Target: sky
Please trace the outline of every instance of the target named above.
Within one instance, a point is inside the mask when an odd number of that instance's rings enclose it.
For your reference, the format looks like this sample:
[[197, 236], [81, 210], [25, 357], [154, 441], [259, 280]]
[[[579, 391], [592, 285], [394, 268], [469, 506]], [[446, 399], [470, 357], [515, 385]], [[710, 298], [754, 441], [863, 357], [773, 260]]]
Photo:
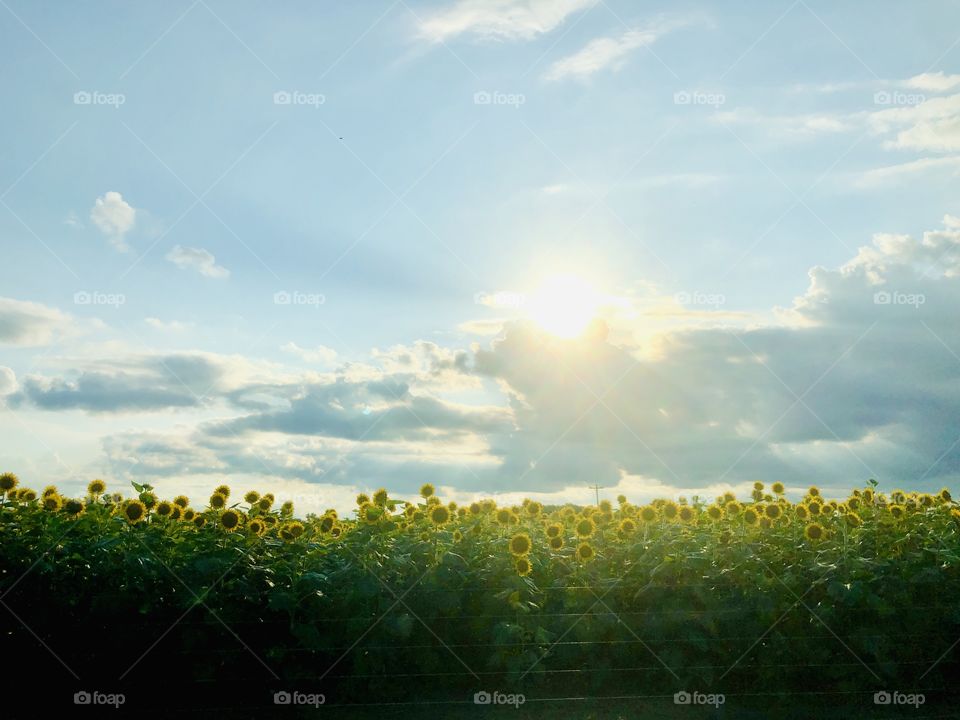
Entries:
[[349, 508], [356, 492], [382, 487], [407, 498], [429, 480], [448, 498], [588, 502], [599, 484], [605, 497], [705, 496], [779, 479], [795, 494], [813, 483], [839, 495], [873, 477], [885, 488], [931, 490], [954, 484], [960, 469], [960, 198], [960, 7], [950, 2], [621, 2], [617, 0], [490, 0], [255, 3], [219, 0], [144, 3], [0, 0], [0, 132], [0, 465], [30, 485], [78, 493], [95, 476], [122, 492], [135, 480], [201, 500], [220, 481], [294, 499], [301, 512]]

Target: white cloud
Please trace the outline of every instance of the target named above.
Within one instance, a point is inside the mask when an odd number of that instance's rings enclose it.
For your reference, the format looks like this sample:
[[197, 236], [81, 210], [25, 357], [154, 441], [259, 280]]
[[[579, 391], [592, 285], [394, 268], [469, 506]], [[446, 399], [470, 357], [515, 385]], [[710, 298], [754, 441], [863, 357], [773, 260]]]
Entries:
[[925, 73], [914, 76], [905, 81], [904, 85], [911, 88], [935, 92], [941, 92], [949, 90], [960, 85], [960, 74], [950, 75], [945, 75], [943, 71], [933, 73]]
[[192, 323], [178, 321], [174, 320], [170, 321], [166, 321], [153, 317], [145, 318], [145, 323], [154, 329], [162, 331], [181, 332], [192, 327]]
[[318, 346], [315, 348], [303, 348], [291, 341], [280, 347], [281, 351], [294, 355], [304, 362], [320, 364], [324, 366], [333, 364], [337, 358], [337, 352], [330, 348], [323, 346]]
[[460, 0], [452, 6], [428, 15], [420, 23], [420, 35], [433, 42], [443, 42], [464, 34], [470, 34], [482, 39], [503, 40], [529, 40], [539, 35], [547, 33], [562, 24], [569, 15], [593, 6], [598, 0]]
[[577, 52], [552, 63], [545, 75], [546, 79], [556, 81], [568, 78], [586, 79], [595, 73], [604, 69], [619, 70], [624, 64], [628, 55], [638, 48], [652, 44], [669, 31], [677, 27], [682, 23], [660, 23], [649, 27], [631, 29], [615, 37], [603, 37], [593, 39]]
[[70, 211], [65, 219], [64, 218], [63, 224], [75, 228], [79, 229], [83, 228], [83, 225], [74, 211]]
[[946, 173], [950, 176], [956, 176], [960, 171], [960, 156], [950, 156], [946, 157], [924, 158], [869, 170], [861, 174], [855, 182], [858, 187], [869, 188], [884, 184], [899, 182], [919, 175], [936, 172]]
[[4, 298], [0, 298], [0, 343], [28, 346], [36, 346], [49, 344], [56, 334], [69, 331], [72, 326], [72, 318], [59, 310], [37, 303]]
[[115, 248], [121, 251], [128, 251], [130, 247], [126, 244], [125, 236], [134, 227], [136, 222], [137, 210], [127, 203], [119, 192], [113, 191], [108, 191], [103, 196], [96, 199], [93, 207], [90, 212], [90, 219], [108, 238]]
[[755, 126], [777, 137], [785, 137], [802, 138], [825, 134], [848, 132], [862, 126], [862, 113], [849, 115], [825, 113], [813, 113], [790, 115], [769, 115], [750, 108], [742, 108], [734, 110], [715, 113], [712, 117], [715, 121], [742, 125]]
[[0, 366], [0, 396], [10, 394], [16, 389], [17, 385], [15, 373], [10, 367]]
[[202, 248], [194, 248], [177, 245], [166, 255], [166, 259], [183, 269], [192, 269], [207, 277], [216, 278], [229, 278], [230, 272], [224, 267], [216, 264], [214, 255]]

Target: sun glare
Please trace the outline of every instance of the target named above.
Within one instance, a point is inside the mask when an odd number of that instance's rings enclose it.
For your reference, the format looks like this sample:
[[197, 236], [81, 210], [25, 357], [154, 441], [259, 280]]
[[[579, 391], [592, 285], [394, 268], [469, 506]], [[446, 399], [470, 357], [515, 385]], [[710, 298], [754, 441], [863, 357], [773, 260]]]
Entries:
[[578, 276], [570, 274], [549, 276], [532, 295], [528, 305], [528, 313], [531, 319], [548, 332], [562, 338], [575, 338], [581, 334], [595, 317], [600, 304], [600, 296], [588, 282]]

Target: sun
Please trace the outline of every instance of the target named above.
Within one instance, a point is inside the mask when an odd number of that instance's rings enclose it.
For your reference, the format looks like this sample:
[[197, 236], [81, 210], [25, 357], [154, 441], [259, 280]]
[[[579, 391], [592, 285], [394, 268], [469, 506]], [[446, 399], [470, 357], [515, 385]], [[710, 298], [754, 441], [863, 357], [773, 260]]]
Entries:
[[590, 283], [578, 276], [571, 274], [556, 274], [548, 277], [530, 297], [527, 307], [527, 315], [542, 328], [548, 332], [561, 338], [571, 339], [580, 336], [596, 316], [600, 303], [600, 296]]

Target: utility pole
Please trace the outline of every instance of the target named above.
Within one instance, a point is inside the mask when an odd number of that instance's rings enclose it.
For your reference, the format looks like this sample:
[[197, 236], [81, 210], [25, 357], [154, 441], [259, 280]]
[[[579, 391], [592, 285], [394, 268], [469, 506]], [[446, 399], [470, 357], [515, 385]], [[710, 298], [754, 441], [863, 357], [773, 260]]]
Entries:
[[596, 503], [598, 507], [600, 503], [599, 496], [599, 490], [607, 488], [604, 486], [600, 486], [597, 484], [588, 487], [595, 490], [596, 496]]

